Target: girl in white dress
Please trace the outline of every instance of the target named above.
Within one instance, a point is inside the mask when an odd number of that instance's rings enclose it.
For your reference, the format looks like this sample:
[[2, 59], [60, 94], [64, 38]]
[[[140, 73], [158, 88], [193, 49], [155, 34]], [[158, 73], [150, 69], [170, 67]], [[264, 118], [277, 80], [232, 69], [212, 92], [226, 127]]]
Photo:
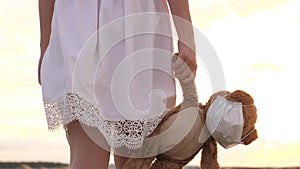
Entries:
[[[112, 148], [116, 153], [119, 148], [132, 149], [141, 148], [143, 140], [155, 129], [167, 110], [175, 106], [176, 100], [175, 82], [172, 73], [171, 61], [173, 52], [173, 42], [169, 11], [171, 9], [178, 36], [178, 55], [182, 60], [175, 63], [176, 75], [183, 80], [194, 77], [197, 68], [192, 26], [174, 18], [180, 17], [186, 22], [191, 23], [188, 0], [50, 0], [39, 0], [40, 23], [41, 29], [41, 55], [39, 63], [38, 78], [42, 88], [44, 105], [49, 129], [54, 130], [63, 125], [67, 131], [71, 154], [70, 163], [70, 169], [88, 168], [108, 168], [109, 153]], [[128, 158], [115, 154], [115, 164], [117, 169], [121, 169]], [[193, 73], [193, 77], [185, 68], [183, 62], [187, 65]]]

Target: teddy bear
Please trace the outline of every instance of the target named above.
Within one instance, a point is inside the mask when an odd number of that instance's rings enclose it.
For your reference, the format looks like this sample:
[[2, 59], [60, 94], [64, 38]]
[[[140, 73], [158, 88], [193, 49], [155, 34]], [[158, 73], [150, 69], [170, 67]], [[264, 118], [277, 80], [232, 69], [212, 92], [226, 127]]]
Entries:
[[[254, 103], [254, 99], [247, 93], [241, 90], [237, 90], [232, 92], [222, 91], [217, 92], [212, 95], [205, 105], [198, 103], [197, 93], [194, 82], [185, 84], [181, 83], [184, 98], [182, 103], [169, 111], [167, 113], [154, 131], [147, 138], [153, 138], [158, 137], [158, 141], [149, 143], [145, 143], [145, 147], [149, 147], [151, 145], [149, 149], [154, 153], [149, 153], [149, 155], [140, 156], [132, 156], [125, 164], [123, 168], [126, 169], [182, 169], [187, 164], [202, 150], [200, 165], [202, 169], [220, 169], [217, 157], [217, 143], [220, 143], [218, 139], [212, 134], [204, 134], [205, 138], [199, 141], [207, 124], [207, 112], [212, 108], [217, 106], [212, 104], [219, 96], [229, 102], [239, 104], [241, 109], [243, 125], [242, 127], [240, 139], [242, 144], [248, 145], [258, 138], [257, 132], [255, 125], [257, 118], [257, 111]], [[146, 148], [141, 152], [147, 152]], [[207, 129], [205, 133], [209, 133]]]

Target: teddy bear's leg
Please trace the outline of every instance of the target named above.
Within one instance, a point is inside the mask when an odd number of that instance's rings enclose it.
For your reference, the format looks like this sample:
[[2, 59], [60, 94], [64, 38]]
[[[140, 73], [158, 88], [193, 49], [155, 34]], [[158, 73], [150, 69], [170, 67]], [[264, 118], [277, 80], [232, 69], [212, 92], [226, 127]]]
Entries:
[[202, 151], [201, 162], [201, 169], [220, 169], [220, 167], [217, 158], [217, 144], [215, 140], [211, 137], [210, 137], [205, 144]]
[[155, 157], [150, 157], [148, 158], [132, 158], [127, 161], [123, 167], [123, 169], [149, 169], [151, 166], [151, 164]]
[[152, 165], [151, 169], [183, 169], [183, 166], [177, 163], [169, 161], [166, 161], [156, 160]]

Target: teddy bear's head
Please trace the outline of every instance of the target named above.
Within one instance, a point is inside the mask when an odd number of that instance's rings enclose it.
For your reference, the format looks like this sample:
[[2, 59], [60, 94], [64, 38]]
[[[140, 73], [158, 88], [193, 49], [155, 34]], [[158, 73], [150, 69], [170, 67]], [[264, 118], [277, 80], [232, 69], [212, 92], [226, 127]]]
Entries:
[[255, 128], [255, 124], [257, 119], [257, 110], [254, 104], [254, 101], [252, 97], [247, 93], [241, 90], [237, 90], [231, 93], [227, 91], [221, 91], [216, 93], [211, 96], [204, 109], [204, 113], [206, 113], [209, 107], [214, 100], [217, 96], [222, 96], [226, 98], [226, 100], [233, 102], [238, 102], [242, 103], [243, 116], [244, 120], [244, 124], [242, 136], [242, 140], [241, 141], [246, 145], [250, 144], [252, 142], [258, 138], [257, 131]]
[[254, 100], [253, 99], [249, 94], [245, 92], [240, 90], [237, 90], [233, 92], [226, 96], [226, 98], [228, 101], [237, 102], [241, 102], [243, 106], [242, 105], [244, 122], [243, 134], [242, 134], [244, 138], [242, 141], [246, 146], [258, 138], [257, 131], [255, 128], [255, 124], [257, 119], [257, 110], [254, 104]]

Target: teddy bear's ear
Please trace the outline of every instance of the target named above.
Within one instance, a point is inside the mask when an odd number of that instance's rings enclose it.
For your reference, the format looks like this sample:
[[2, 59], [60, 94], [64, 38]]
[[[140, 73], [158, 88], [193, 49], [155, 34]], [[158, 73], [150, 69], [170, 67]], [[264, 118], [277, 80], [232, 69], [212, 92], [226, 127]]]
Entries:
[[251, 128], [249, 127], [255, 128], [255, 124], [257, 120], [257, 110], [255, 105], [246, 105], [248, 106], [243, 106], [242, 108], [243, 112], [244, 124], [245, 126], [243, 127]]
[[250, 94], [249, 94], [244, 91], [240, 90], [237, 90], [229, 94], [226, 98], [227, 100], [235, 102], [240, 102], [244, 105], [250, 105], [254, 104], [254, 101]]
[[246, 145], [248, 145], [258, 138], [257, 130], [255, 128], [254, 131], [248, 136], [243, 140], [243, 143]]

